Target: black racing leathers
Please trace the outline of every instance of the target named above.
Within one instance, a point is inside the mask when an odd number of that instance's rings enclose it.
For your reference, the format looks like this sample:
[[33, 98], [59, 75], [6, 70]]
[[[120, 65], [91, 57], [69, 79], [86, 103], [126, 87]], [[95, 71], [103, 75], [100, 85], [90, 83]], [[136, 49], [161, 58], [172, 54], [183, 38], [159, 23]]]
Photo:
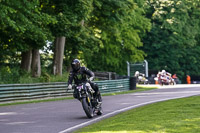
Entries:
[[[90, 78], [95, 76], [94, 73], [85, 67], [79, 67], [81, 68], [77, 71], [74, 71], [72, 70], [69, 75], [68, 83], [69, 84], [67, 85], [72, 84], [73, 80], [75, 84], [78, 85], [82, 83], [87, 81], [87, 75], [89, 79]], [[101, 102], [102, 101], [98, 86], [97, 84], [90, 81], [91, 82], [89, 82], [91, 86], [95, 92], [94, 96]]]
[[87, 76], [89, 76], [89, 78], [92, 77], [94, 77], [94, 73], [85, 67], [79, 67], [81, 68], [77, 71], [74, 71], [72, 70], [69, 75], [69, 77], [68, 84], [72, 84], [72, 83], [74, 79], [74, 83], [77, 84], [77, 85], [87, 81]]

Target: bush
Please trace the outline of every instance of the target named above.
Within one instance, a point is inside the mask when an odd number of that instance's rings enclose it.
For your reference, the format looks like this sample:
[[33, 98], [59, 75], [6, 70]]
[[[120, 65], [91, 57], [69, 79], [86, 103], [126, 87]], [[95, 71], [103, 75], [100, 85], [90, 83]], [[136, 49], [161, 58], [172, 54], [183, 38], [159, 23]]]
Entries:
[[5, 66], [0, 68], [0, 84], [13, 84], [17, 83], [21, 84], [34, 83], [53, 82], [67, 82], [68, 78], [68, 73], [66, 72], [64, 72], [62, 76], [56, 76], [48, 73], [51, 73], [46, 70], [43, 67], [41, 77], [37, 78], [33, 78], [31, 74], [32, 73], [29, 73], [20, 69], [19, 67], [11, 68], [7, 66]]
[[51, 75], [50, 82], [67, 82], [68, 80], [68, 74], [70, 73], [64, 72], [62, 76], [56, 75], [58, 76]]
[[16, 83], [19, 81], [20, 73], [20, 69], [16, 67], [16, 68], [11, 69], [11, 68], [7, 66], [3, 66], [2, 68], [1, 66], [0, 73], [0, 83], [3, 84], [1, 83], [5, 84]]

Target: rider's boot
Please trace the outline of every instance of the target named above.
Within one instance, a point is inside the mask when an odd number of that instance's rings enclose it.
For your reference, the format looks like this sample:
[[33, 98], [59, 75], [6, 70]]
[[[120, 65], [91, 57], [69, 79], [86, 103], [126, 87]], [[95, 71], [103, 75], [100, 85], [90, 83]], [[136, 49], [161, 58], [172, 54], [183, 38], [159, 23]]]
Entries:
[[97, 97], [97, 107], [96, 105], [97, 108], [101, 107], [102, 102], [102, 98], [100, 92], [98, 92]]

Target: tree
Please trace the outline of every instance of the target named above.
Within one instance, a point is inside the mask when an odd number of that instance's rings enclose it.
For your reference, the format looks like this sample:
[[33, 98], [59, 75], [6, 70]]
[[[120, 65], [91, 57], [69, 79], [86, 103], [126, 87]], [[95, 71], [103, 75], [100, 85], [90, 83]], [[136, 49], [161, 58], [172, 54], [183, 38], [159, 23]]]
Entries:
[[40, 77], [41, 73], [41, 65], [40, 58], [40, 54], [38, 49], [33, 49], [32, 54], [33, 52], [32, 61], [32, 76], [35, 77]]
[[56, 75], [62, 75], [62, 69], [63, 61], [64, 51], [65, 41], [65, 37], [57, 37], [56, 39], [55, 48], [54, 55], [53, 70], [53, 74]]
[[28, 72], [32, 71], [31, 70], [32, 56], [32, 50], [28, 50], [30, 51], [22, 52], [21, 69], [22, 67], [22, 69], [27, 71]]
[[[3, 53], [7, 55], [12, 55], [8, 53], [17, 54], [15, 53], [19, 51], [22, 52], [22, 58], [21, 65], [22, 69], [29, 71], [30, 65], [26, 66], [25, 68], [24, 64], [30, 64], [30, 62], [31, 58], [25, 58], [24, 59], [24, 55], [26, 52], [30, 53], [32, 49], [39, 49], [46, 45], [46, 40], [51, 39], [53, 39], [51, 33], [47, 27], [48, 23], [56, 23], [56, 20], [52, 17], [47, 14], [41, 12], [41, 9], [39, 1], [33, 1], [26, 0], [22, 1], [0, 1], [0, 14], [1, 12], [0, 21], [0, 31], [3, 35], [5, 37], [1, 37], [0, 41], [6, 51]], [[32, 58], [33, 59], [34, 63], [39, 61], [34, 61], [37, 58]], [[2, 61], [4, 60], [3, 58]]]
[[148, 3], [149, 7], [147, 11], [148, 12], [147, 17], [151, 18], [152, 24], [152, 30], [148, 33], [144, 39], [144, 45], [143, 49], [147, 54], [147, 59], [149, 62], [149, 67], [151, 70], [158, 71], [164, 69], [172, 73], [176, 73], [179, 77], [183, 80], [186, 74], [199, 74], [197, 70], [200, 66], [196, 63], [198, 59], [195, 55], [198, 55], [197, 49], [199, 49], [199, 34], [200, 22], [198, 18], [200, 17], [199, 9], [199, 0], [194, 0], [190, 1], [186, 0], [181, 1], [177, 0], [159, 1], [154, 0], [152, 1], [149, 0]]
[[144, 51], [137, 49], [142, 46], [141, 37], [145, 34], [146, 30], [150, 30], [150, 21], [144, 17], [145, 13], [141, 6], [145, 4], [140, 1], [128, 0], [99, 0], [101, 1], [96, 0], [94, 3], [94, 8], [92, 16], [88, 24], [89, 25], [94, 28], [94, 33], [96, 37], [100, 40], [98, 45], [98, 49], [94, 49], [92, 56], [85, 54], [85, 59], [88, 63], [89, 67], [94, 70], [105, 71], [114, 71], [121, 74], [124, 74], [126, 70], [126, 61], [134, 62], [143, 60], [145, 55]]
[[[87, 19], [91, 9], [92, 9], [91, 2], [92, 4], [92, 0], [75, 0], [71, 1], [61, 0], [52, 0], [52, 1], [45, 2], [47, 1], [42, 1], [43, 11], [44, 12], [56, 17], [58, 21], [58, 23], [50, 26], [51, 31], [53, 34], [57, 39], [55, 40], [60, 40], [60, 38], [65, 39], [66, 39], [66, 45], [64, 53], [65, 53], [66, 57], [64, 61], [66, 65], [69, 65], [71, 61], [70, 60], [78, 55], [80, 50], [85, 48], [86, 47], [82, 48], [82, 44], [88, 39], [81, 35], [87, 34], [83, 22]], [[61, 71], [62, 69], [62, 62], [58, 60], [63, 60], [55, 57], [63, 57], [63, 55], [56, 55], [64, 52], [58, 50], [62, 50], [61, 49], [57, 49], [58, 46], [65, 45], [56, 42], [64, 42], [64, 40], [62, 41], [56, 41], [53, 43], [55, 45], [50, 47], [55, 51], [54, 60], [53, 71], [57, 72], [60, 71], [56, 69], [60, 68]]]

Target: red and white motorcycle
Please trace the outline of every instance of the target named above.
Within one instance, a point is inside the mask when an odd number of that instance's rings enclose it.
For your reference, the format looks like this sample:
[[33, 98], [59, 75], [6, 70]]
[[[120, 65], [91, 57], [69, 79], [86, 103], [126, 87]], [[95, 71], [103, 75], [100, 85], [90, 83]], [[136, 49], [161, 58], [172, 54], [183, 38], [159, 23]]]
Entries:
[[162, 85], [175, 85], [176, 83], [172, 77], [167, 75], [164, 75], [160, 76], [159, 80], [160, 79], [159, 83]]

